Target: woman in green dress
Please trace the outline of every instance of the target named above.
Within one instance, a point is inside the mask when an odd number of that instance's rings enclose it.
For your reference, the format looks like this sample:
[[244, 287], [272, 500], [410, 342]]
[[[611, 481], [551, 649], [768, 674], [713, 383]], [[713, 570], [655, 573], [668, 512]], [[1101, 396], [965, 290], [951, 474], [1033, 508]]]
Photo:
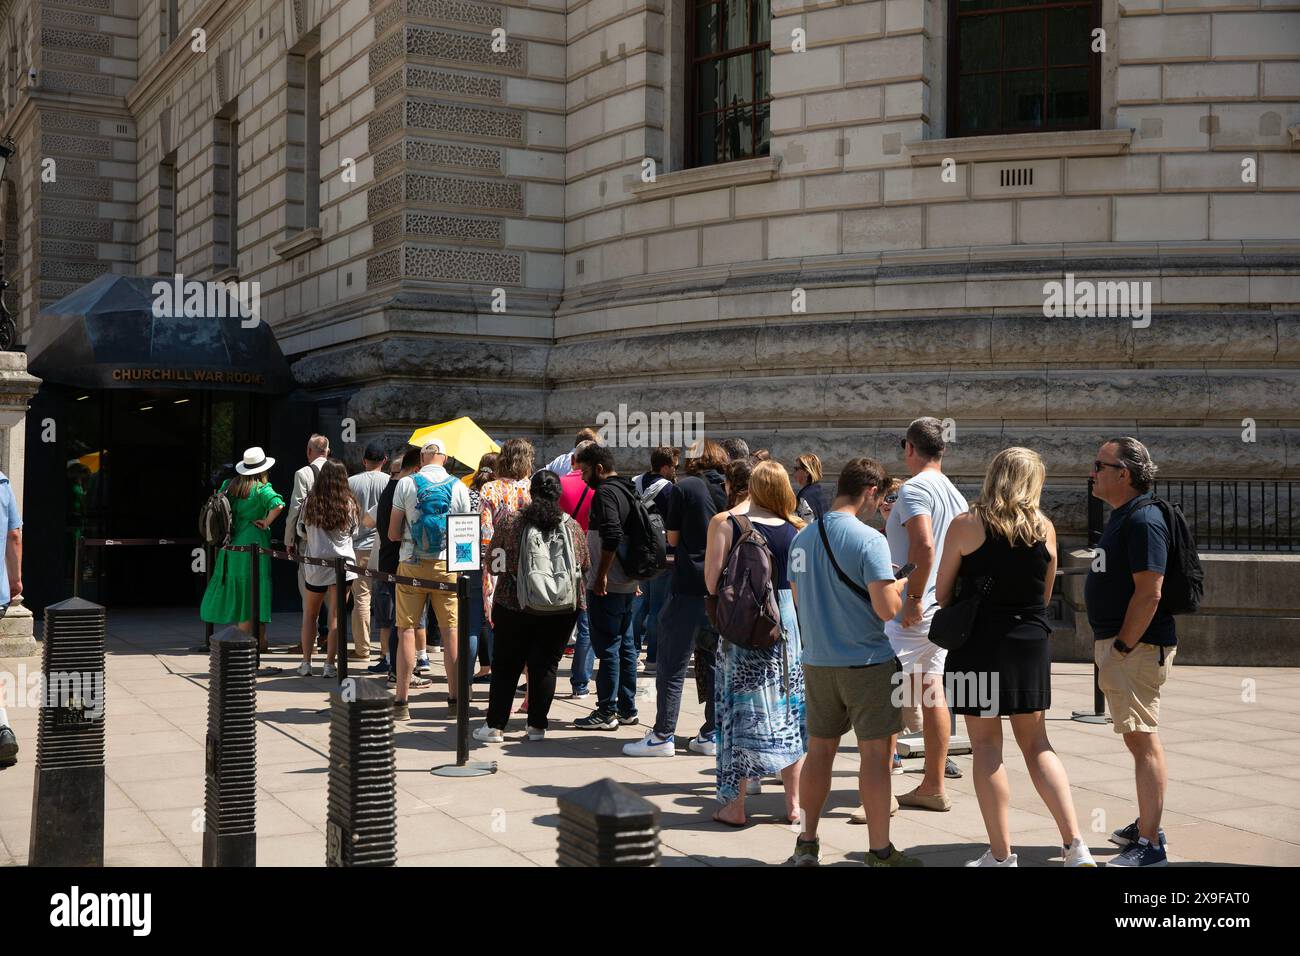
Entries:
[[[237, 476], [223, 484], [232, 511], [231, 546], [255, 544], [269, 549], [271, 543], [269, 528], [284, 507], [285, 501], [267, 482], [267, 473], [276, 459], [266, 457], [260, 446], [245, 450], [243, 461], [236, 465]], [[201, 606], [201, 620], [215, 624], [235, 624], [246, 633], [251, 633], [250, 619], [251, 615], [250, 560], [248, 553], [219, 550]], [[271, 558], [263, 557], [259, 563], [260, 591], [258, 643], [261, 652], [267, 652], [266, 625], [271, 619]]]

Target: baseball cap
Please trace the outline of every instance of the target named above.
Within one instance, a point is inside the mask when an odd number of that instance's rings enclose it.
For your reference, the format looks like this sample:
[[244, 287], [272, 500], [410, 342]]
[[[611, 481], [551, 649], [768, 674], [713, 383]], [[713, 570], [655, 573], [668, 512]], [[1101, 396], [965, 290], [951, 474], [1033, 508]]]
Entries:
[[441, 454], [446, 454], [445, 448], [441, 441], [437, 439], [431, 439], [422, 446], [422, 452], [425, 453], [433, 452]]
[[363, 456], [365, 460], [377, 462], [383, 461], [387, 456], [385, 449], [379, 442], [373, 441], [367, 444], [364, 450]]

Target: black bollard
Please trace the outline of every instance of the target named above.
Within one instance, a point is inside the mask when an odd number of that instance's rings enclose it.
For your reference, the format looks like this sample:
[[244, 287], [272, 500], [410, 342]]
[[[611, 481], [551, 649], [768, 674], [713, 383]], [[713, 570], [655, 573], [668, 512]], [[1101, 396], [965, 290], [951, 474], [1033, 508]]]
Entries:
[[29, 860], [31, 866], [103, 866], [104, 841], [105, 642], [107, 613], [103, 607], [76, 597], [46, 607], [42, 655], [43, 696], [39, 721]]
[[[457, 586], [458, 629], [454, 638], [457, 642], [459, 683], [456, 730], [457, 738], [457, 759], [455, 764], [440, 765], [430, 770], [433, 775], [453, 777], [471, 777], [497, 773], [497, 761], [468, 761], [469, 717], [469, 698], [472, 688], [468, 650], [469, 637], [468, 610], [469, 593], [467, 576], [462, 573], [457, 575]], [[445, 635], [443, 640], [451, 640], [453, 636]]]
[[394, 866], [396, 861], [396, 799], [392, 701], [383, 682], [349, 678], [331, 690], [327, 818], [326, 865], [333, 867], [371, 867]]
[[601, 866], [646, 867], [657, 865], [660, 859], [659, 836], [659, 808], [624, 785], [607, 778], [568, 792], [557, 800], [560, 819], [558, 826], [558, 865], [569, 867], [596, 867]]
[[208, 730], [206, 742], [206, 773], [203, 854], [203, 867], [251, 867], [256, 865], [256, 760], [255, 700], [256, 639], [233, 626], [212, 637], [210, 656]]
[[334, 564], [335, 575], [336, 661], [337, 683], [341, 685], [348, 675], [347, 671], [349, 618], [346, 611], [348, 592], [346, 573], [346, 559], [337, 557]]

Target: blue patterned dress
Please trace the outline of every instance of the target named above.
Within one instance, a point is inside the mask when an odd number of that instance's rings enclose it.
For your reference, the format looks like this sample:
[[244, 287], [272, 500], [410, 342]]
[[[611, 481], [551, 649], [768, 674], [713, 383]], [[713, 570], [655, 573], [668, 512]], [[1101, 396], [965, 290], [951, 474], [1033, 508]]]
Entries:
[[776, 775], [803, 757], [807, 749], [806, 711], [799, 628], [786, 571], [789, 546], [797, 530], [792, 524], [768, 525], [753, 522], [773, 551], [778, 603], [786, 640], [769, 649], [758, 651], [741, 648], [724, 640], [719, 644], [715, 685], [715, 716], [717, 755], [717, 800], [725, 805], [738, 797], [742, 779]]

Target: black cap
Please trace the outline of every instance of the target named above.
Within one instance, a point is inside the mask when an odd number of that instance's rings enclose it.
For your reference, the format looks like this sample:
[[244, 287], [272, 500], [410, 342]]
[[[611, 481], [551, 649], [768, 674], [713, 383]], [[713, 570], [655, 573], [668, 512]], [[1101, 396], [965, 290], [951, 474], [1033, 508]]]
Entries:
[[386, 452], [382, 444], [376, 441], [372, 441], [366, 445], [364, 452], [364, 459], [368, 461], [377, 462], [382, 462], [387, 456]]

